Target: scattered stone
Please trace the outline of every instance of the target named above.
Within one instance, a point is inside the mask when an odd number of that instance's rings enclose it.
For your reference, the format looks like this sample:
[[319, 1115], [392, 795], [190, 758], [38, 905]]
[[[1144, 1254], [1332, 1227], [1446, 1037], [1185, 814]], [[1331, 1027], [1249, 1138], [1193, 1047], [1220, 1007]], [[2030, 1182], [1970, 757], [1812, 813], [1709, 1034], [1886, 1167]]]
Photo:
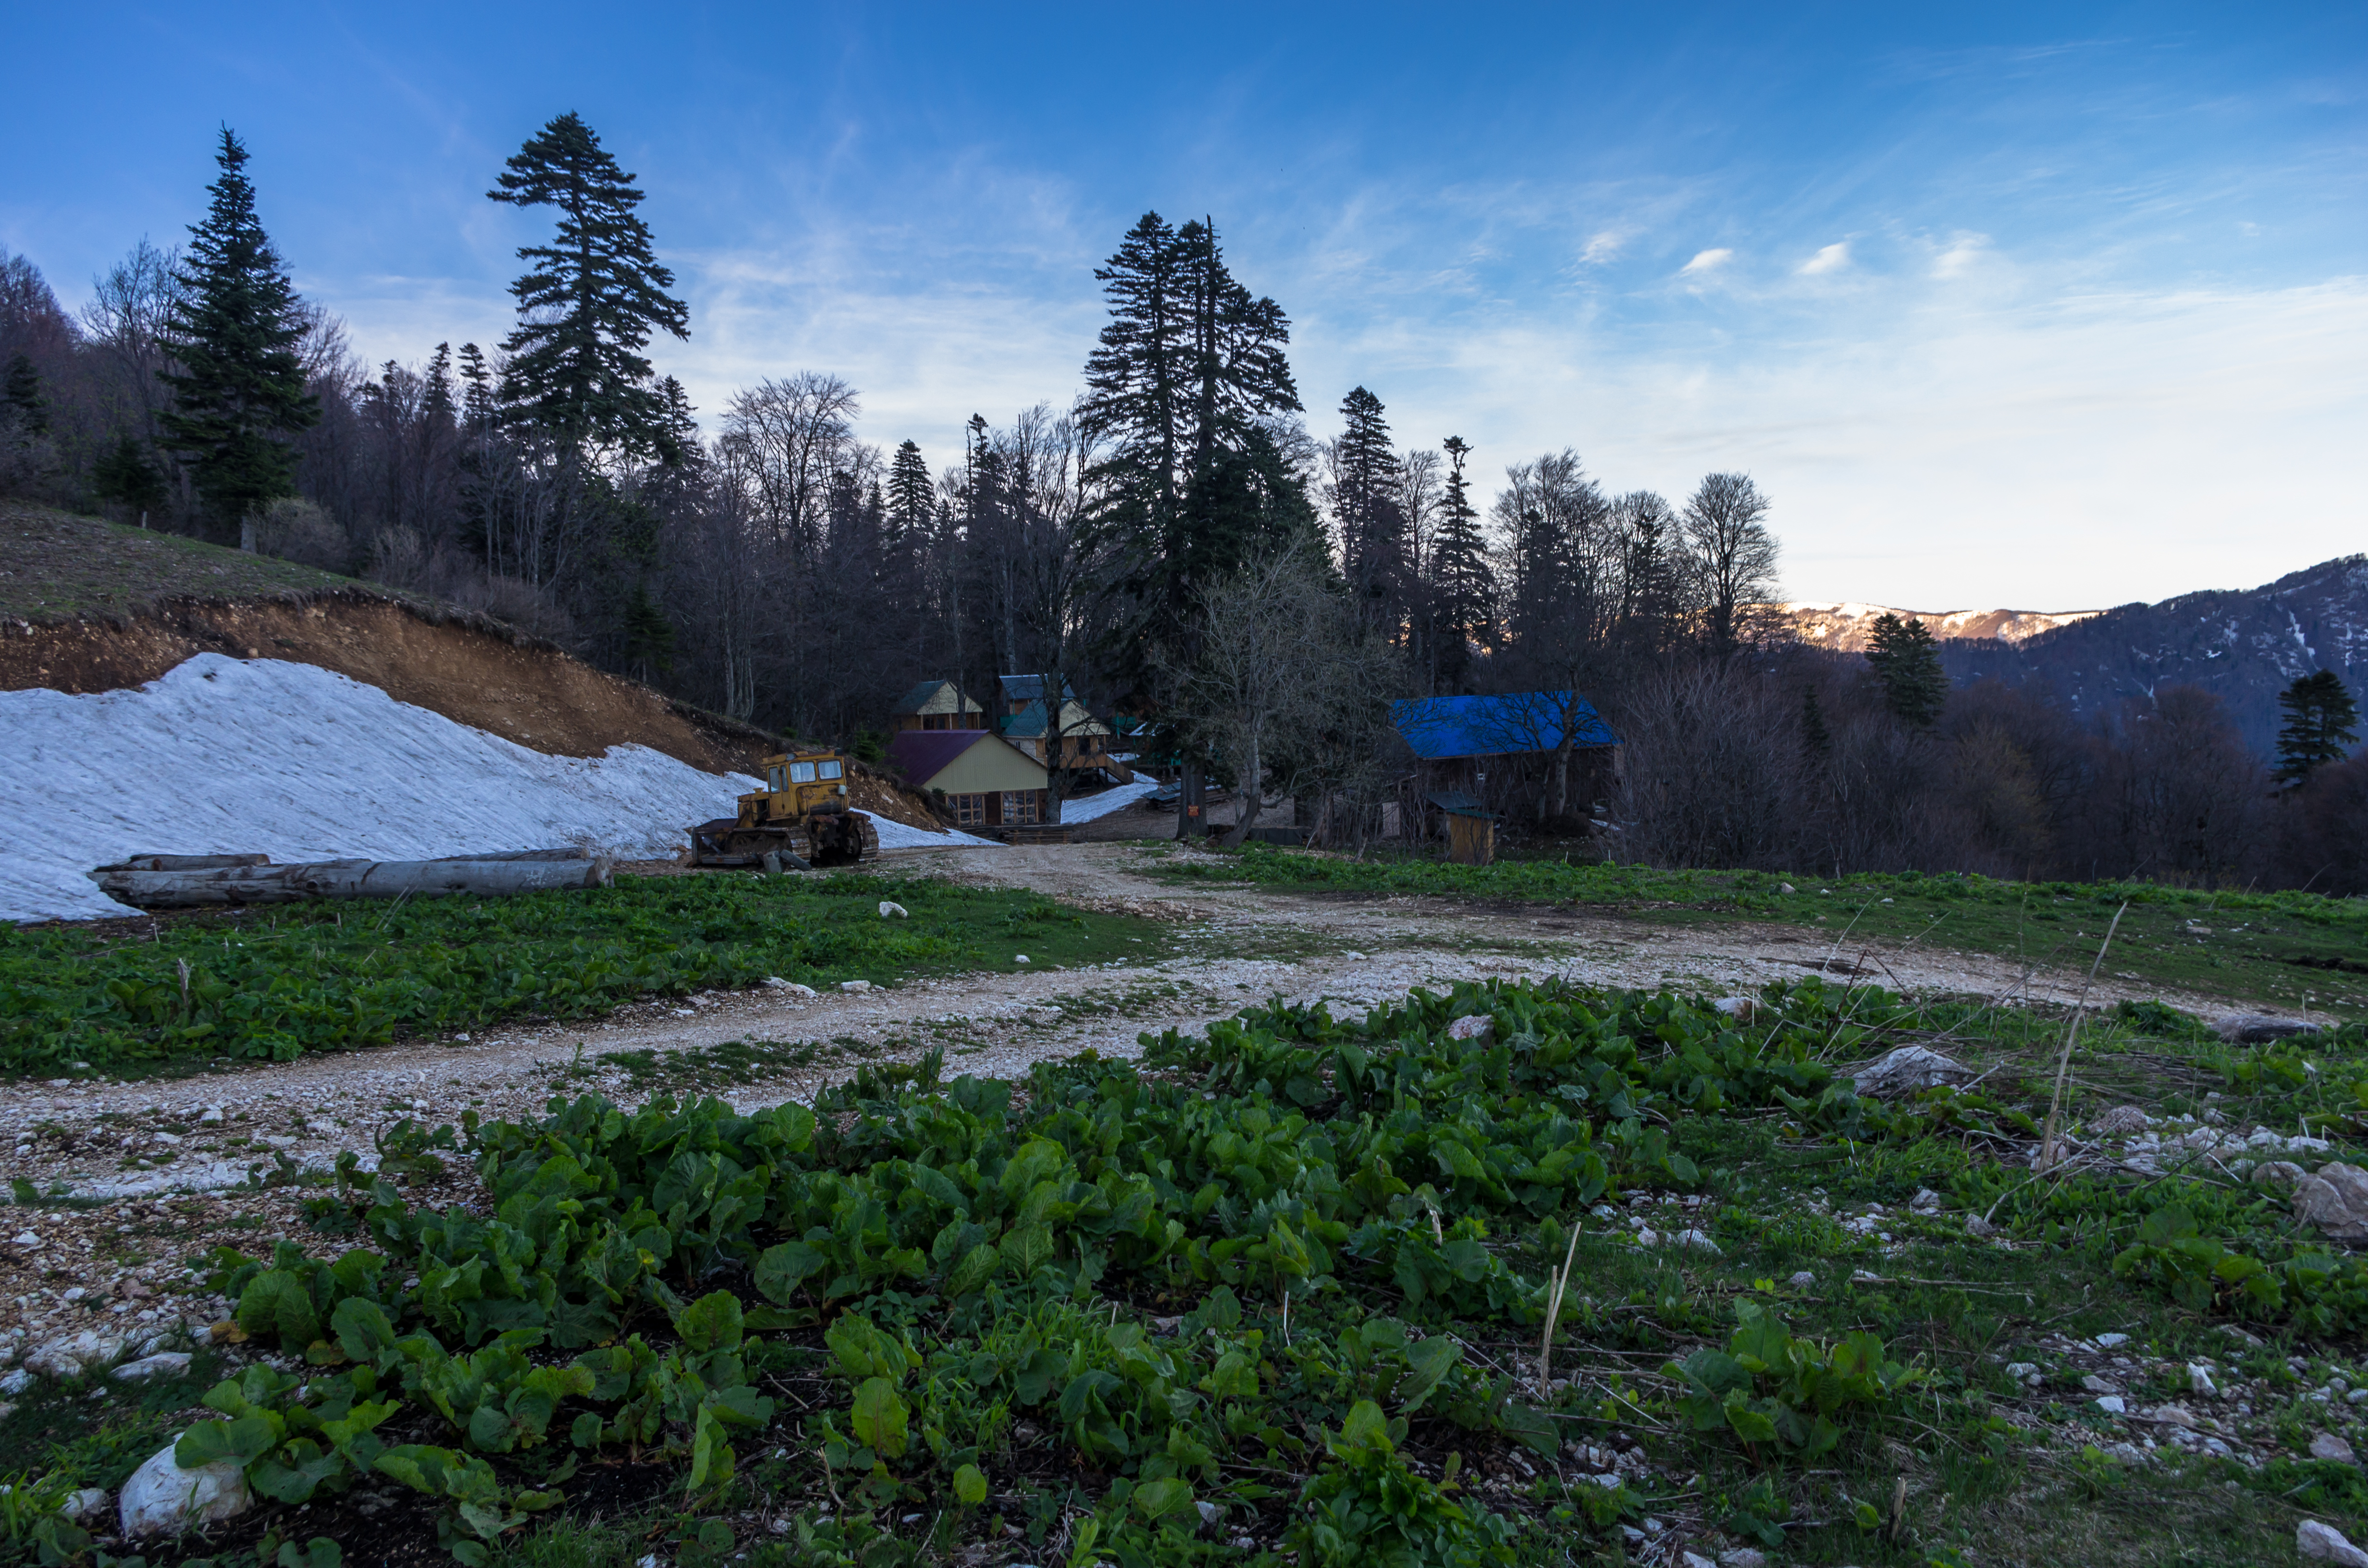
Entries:
[[1491, 1017], [1485, 1015], [1469, 1015], [1452, 1021], [1447, 1031], [1450, 1038], [1458, 1040], [1465, 1040], [1487, 1038], [1493, 1033], [1494, 1022]]
[[40, 1237], [35, 1233], [29, 1230], [23, 1230], [11, 1238], [12, 1244], [30, 1250], [40, 1249], [44, 1244]]
[[1942, 1205], [1942, 1196], [1932, 1189], [1921, 1188], [1915, 1193], [1909, 1203], [1910, 1211], [1924, 1214], [1937, 1213]]
[[1016, 953], [1013, 960], [1018, 963], [1027, 963], [1030, 961], [1029, 955], [1022, 953]]
[[2097, 1398], [2094, 1402], [2097, 1407], [2106, 1414], [2118, 1416], [2125, 1414], [2126, 1405], [2123, 1396], [2116, 1394], [2108, 1394]]
[[2131, 1335], [2122, 1333], [2107, 1333], [2095, 1335], [2095, 1342], [2100, 1348], [2114, 1349], [2129, 1342]]
[[2315, 1035], [2320, 1032], [2319, 1025], [2305, 1020], [2259, 1014], [2232, 1014], [2221, 1017], [2214, 1027], [2219, 1037], [2226, 1043], [2264, 1043], [2300, 1035]]
[[24, 1367], [33, 1372], [50, 1378], [65, 1379], [80, 1376], [86, 1371], [108, 1364], [121, 1356], [125, 1345], [121, 1337], [87, 1330], [67, 1336], [62, 1336], [46, 1342], [26, 1355]]
[[1723, 1249], [1705, 1233], [1698, 1229], [1690, 1228], [1667, 1237], [1667, 1244], [1680, 1247], [1704, 1251], [1714, 1256], [1723, 1255]]
[[812, 999], [819, 995], [814, 987], [798, 983], [792, 983], [780, 977], [769, 977], [763, 983], [767, 987], [805, 999]]
[[2313, 1459], [2353, 1465], [2357, 1465], [2358, 1461], [2349, 1442], [2339, 1435], [2331, 1433], [2319, 1433], [2311, 1441], [2308, 1451]]
[[1769, 1561], [1765, 1553], [1755, 1548], [1742, 1547], [1729, 1550], [1719, 1554], [1716, 1561], [1719, 1568], [1766, 1568]]
[[2254, 1186], [2274, 1190], [2290, 1190], [2305, 1178], [2305, 1171], [2299, 1165], [2290, 1161], [2270, 1161], [2258, 1165], [2248, 1178]]
[[1969, 1082], [1975, 1074], [1957, 1062], [1922, 1046], [1900, 1046], [1855, 1074], [1854, 1085], [1860, 1095], [1881, 1098], [1899, 1098], [1923, 1089]]
[[0, 1393], [12, 1396], [21, 1393], [33, 1382], [32, 1374], [20, 1368], [0, 1376]]
[[196, 1527], [227, 1520], [247, 1510], [254, 1503], [242, 1470], [234, 1460], [222, 1460], [194, 1470], [182, 1469], [176, 1461], [174, 1445], [168, 1444], [138, 1469], [121, 1489], [120, 1507], [120, 1531], [128, 1540], [160, 1535], [178, 1536]]
[[1204, 1499], [1196, 1501], [1196, 1508], [1203, 1528], [1212, 1528], [1222, 1517], [1223, 1510], [1218, 1505]]
[[2189, 1429], [2197, 1427], [2198, 1420], [2192, 1411], [2180, 1404], [2163, 1404], [2148, 1413], [2148, 1418], [2159, 1425]]
[[177, 1377], [187, 1373], [192, 1358], [188, 1352], [163, 1352], [149, 1355], [117, 1367], [111, 1375], [119, 1381], [138, 1381]]
[[2291, 1198], [2294, 1217], [2312, 1224], [2332, 1240], [2348, 1244], [2368, 1243], [2368, 1170], [2333, 1161], [2296, 1183]]
[[2143, 1109], [2135, 1106], [2124, 1105], [2109, 1109], [2091, 1123], [2092, 1131], [2104, 1134], [2125, 1134], [2142, 1132], [2150, 1125], [2150, 1119]]
[[1717, 998], [1713, 1005], [1716, 1011], [1739, 1022], [1748, 1023], [1756, 1017], [1760, 1005], [1755, 997], [1736, 995]]
[[878, 910], [881, 917], [900, 919], [908, 918], [908, 912], [899, 903], [890, 901], [883, 900], [879, 903]]
[[1791, 883], [1780, 883], [1780, 892], [1784, 894], [1793, 894], [1797, 891]]
[[2219, 1330], [2223, 1335], [2235, 1339], [2251, 1348], [2260, 1348], [2264, 1342], [2258, 1336], [2234, 1324], [2221, 1324]]
[[872, 983], [866, 980], [856, 979], [839, 982], [839, 988], [843, 993], [859, 994], [871, 991], [873, 987]]
[[1807, 1289], [1814, 1288], [1816, 1282], [1816, 1277], [1811, 1271], [1802, 1270], [1794, 1273], [1789, 1277], [1787, 1283], [1796, 1289]]
[[2297, 1556], [2305, 1561], [2326, 1562], [2342, 1568], [2368, 1568], [2368, 1553], [2352, 1545], [2341, 1532], [2319, 1521], [2306, 1519], [2297, 1526], [2295, 1544]]
[[1985, 1216], [1970, 1216], [1965, 1222], [1967, 1233], [1978, 1239], [1990, 1237], [1997, 1233], [1998, 1227]]
[[111, 1496], [102, 1488], [83, 1488], [69, 1494], [59, 1510], [65, 1517], [78, 1524], [93, 1523], [102, 1517]]

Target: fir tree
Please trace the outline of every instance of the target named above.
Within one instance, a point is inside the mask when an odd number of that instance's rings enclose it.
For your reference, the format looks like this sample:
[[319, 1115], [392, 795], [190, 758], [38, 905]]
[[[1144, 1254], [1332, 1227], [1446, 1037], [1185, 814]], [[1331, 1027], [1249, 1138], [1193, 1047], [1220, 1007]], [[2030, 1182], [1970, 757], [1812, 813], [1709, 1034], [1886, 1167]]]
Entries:
[[1406, 519], [1397, 496], [1403, 475], [1381, 401], [1360, 385], [1349, 392], [1339, 408], [1345, 424], [1335, 451], [1336, 485], [1333, 502], [1344, 574], [1360, 603], [1377, 619], [1391, 619], [1403, 602], [1406, 543]]
[[622, 614], [623, 658], [636, 678], [647, 683], [654, 673], [672, 672], [677, 636], [671, 622], [649, 593], [646, 584], [637, 582]]
[[143, 521], [148, 513], [161, 509], [170, 495], [165, 477], [133, 435], [122, 433], [114, 448], [101, 454], [93, 466], [93, 486], [99, 499], [120, 503]]
[[425, 408], [441, 421], [451, 422], [456, 411], [451, 381], [451, 354], [449, 342], [438, 342], [431, 358], [426, 376]]
[[1888, 707], [1904, 722], [1918, 729], [1928, 728], [1937, 722], [1948, 697], [1949, 682], [1941, 667], [1934, 640], [1919, 619], [1903, 619], [1887, 613], [1875, 620], [1865, 656], [1884, 693]]
[[1831, 752], [1831, 738], [1816, 689], [1808, 687], [1804, 689], [1801, 725], [1803, 758], [1813, 763], [1823, 760]]
[[2357, 734], [2357, 707], [2340, 678], [2332, 672], [2325, 669], [2298, 678], [2280, 694], [2279, 703], [2286, 717], [2278, 735], [2275, 778], [2282, 783], [2297, 786], [2320, 766], [2343, 760]]
[[297, 349], [304, 327], [293, 289], [256, 213], [254, 187], [243, 171], [249, 155], [231, 130], [223, 128], [217, 160], [222, 168], [206, 221], [191, 228], [192, 241], [177, 278], [183, 290], [170, 323], [171, 349], [179, 368], [158, 372], [174, 394], [176, 406], [162, 416], [166, 446], [188, 459], [191, 483], [217, 529], [242, 529], [273, 500], [294, 494], [293, 474], [297, 455], [290, 439], [319, 420], [319, 403], [309, 392]]
[[1465, 467], [1471, 449], [1460, 437], [1450, 436], [1441, 446], [1450, 464], [1432, 563], [1433, 603], [1439, 633], [1433, 639], [1437, 680], [1451, 689], [1462, 684], [1473, 644], [1486, 639], [1493, 579], [1476, 510], [1471, 506]]
[[10, 356], [5, 374], [5, 385], [0, 385], [0, 402], [9, 410], [18, 429], [28, 436], [46, 433], [49, 424], [47, 398], [43, 395], [40, 374], [29, 356], [20, 349]]
[[927, 533], [934, 508], [935, 484], [922, 453], [916, 443], [908, 438], [900, 444], [891, 459], [886, 491], [886, 513], [896, 537], [912, 540]]
[[512, 285], [520, 321], [502, 345], [509, 357], [503, 391], [518, 415], [553, 435], [571, 457], [598, 451], [677, 462], [683, 455], [661, 391], [651, 384], [652, 364], [640, 354], [656, 329], [688, 339], [688, 307], [666, 293], [675, 276], [655, 260], [649, 226], [633, 211], [644, 197], [581, 118], [571, 112], [552, 120], [509, 160], [490, 199], [522, 207], [552, 206], [561, 212], [553, 243], [519, 248], [518, 255], [533, 267]]

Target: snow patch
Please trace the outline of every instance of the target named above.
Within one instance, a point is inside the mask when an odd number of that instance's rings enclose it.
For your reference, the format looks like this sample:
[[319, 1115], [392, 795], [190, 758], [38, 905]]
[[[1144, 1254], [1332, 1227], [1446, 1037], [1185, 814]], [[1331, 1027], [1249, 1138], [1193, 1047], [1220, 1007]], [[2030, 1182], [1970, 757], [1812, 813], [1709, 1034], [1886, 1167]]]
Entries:
[[40, 687], [0, 696], [0, 919], [118, 917], [134, 912], [100, 894], [85, 872], [134, 853], [263, 853], [280, 864], [344, 857], [402, 859], [574, 845], [631, 859], [671, 856], [684, 845], [686, 824], [734, 813], [737, 794], [762, 787], [755, 778], [711, 775], [645, 746], [618, 745], [598, 759], [549, 756], [392, 698], [381, 690], [310, 665], [199, 653], [140, 689], [76, 696]]
[[1159, 788], [1156, 780], [1140, 778], [1087, 797], [1067, 799], [1063, 802], [1062, 825], [1075, 825], [1092, 821], [1139, 801]]
[[945, 848], [975, 846], [1000, 847], [996, 842], [954, 831], [934, 832], [910, 826], [870, 812], [858, 812], [872, 821], [882, 848]]

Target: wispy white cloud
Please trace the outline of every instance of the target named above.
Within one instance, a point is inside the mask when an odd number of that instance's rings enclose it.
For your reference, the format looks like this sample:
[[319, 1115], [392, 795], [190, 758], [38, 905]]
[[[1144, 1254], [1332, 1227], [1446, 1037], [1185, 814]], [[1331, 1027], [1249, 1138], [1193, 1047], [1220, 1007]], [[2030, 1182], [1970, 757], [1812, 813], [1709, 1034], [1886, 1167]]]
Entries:
[[1990, 242], [1987, 235], [1969, 233], [1959, 233], [1952, 237], [1946, 247], [1934, 257], [1930, 273], [1935, 278], [1949, 279], [1964, 276], [1990, 255]]
[[1722, 267], [1733, 258], [1735, 252], [1729, 247], [1715, 247], [1699, 251], [1680, 270], [1681, 274], [1698, 276], [1709, 273]]
[[1838, 271], [1849, 266], [1851, 259], [1849, 242], [1843, 241], [1823, 246], [1795, 270], [1803, 276], [1819, 276]]

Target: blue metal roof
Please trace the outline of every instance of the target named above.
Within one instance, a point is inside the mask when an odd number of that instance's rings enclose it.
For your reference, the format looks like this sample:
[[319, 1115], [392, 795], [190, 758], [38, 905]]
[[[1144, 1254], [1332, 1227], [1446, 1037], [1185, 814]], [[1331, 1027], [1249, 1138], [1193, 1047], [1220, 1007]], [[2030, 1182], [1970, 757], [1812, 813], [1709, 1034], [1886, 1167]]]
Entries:
[[1392, 722], [1417, 756], [1434, 760], [1485, 756], [1549, 752], [1561, 747], [1565, 722], [1574, 722], [1573, 745], [1596, 748], [1622, 743], [1588, 699], [1569, 692], [1535, 692], [1402, 699], [1392, 702]]

